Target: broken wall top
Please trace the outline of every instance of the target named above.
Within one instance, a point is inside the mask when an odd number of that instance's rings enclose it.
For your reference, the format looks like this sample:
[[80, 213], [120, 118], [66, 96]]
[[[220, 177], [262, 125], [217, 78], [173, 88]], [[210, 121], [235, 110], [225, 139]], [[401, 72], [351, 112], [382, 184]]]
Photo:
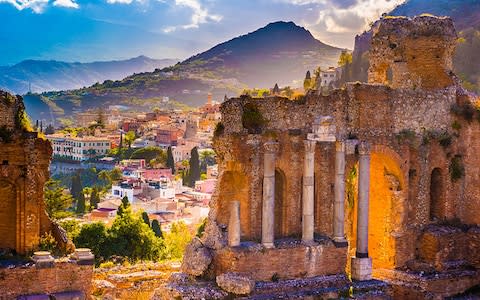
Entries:
[[387, 84], [394, 88], [431, 89], [444, 88], [455, 84], [452, 69], [452, 59], [457, 37], [453, 21], [447, 17], [438, 17], [427, 15], [422, 15], [414, 18], [400, 17], [385, 17], [376, 23], [373, 28], [373, 33], [369, 55], [370, 65], [368, 79], [370, 83]]

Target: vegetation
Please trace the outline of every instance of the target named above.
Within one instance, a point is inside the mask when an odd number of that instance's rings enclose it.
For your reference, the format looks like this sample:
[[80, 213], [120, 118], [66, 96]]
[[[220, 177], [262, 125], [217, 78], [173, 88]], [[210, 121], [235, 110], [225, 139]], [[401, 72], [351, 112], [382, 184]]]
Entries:
[[248, 102], [243, 106], [242, 123], [243, 127], [247, 129], [249, 133], [256, 134], [257, 134], [261, 133], [262, 129], [262, 128], [266, 122], [257, 106], [253, 103], [252, 102]]
[[11, 142], [13, 137], [13, 130], [8, 129], [6, 125], [0, 127], [0, 138], [2, 142], [7, 143]]
[[195, 186], [195, 182], [199, 180], [201, 175], [200, 165], [198, 149], [199, 148], [195, 147], [191, 150], [191, 155], [189, 160], [189, 164], [188, 183], [187, 181], [188, 186], [193, 187]]
[[171, 146], [169, 146], [167, 150], [167, 153], [166, 166], [171, 169], [173, 175], [174, 173], [175, 175], [175, 163], [173, 155]]
[[131, 146], [136, 138], [136, 135], [134, 131], [129, 131], [125, 134], [124, 139], [128, 146], [128, 148], [131, 148]]
[[463, 164], [463, 160], [461, 155], [455, 155], [451, 160], [449, 167], [449, 171], [451, 179], [453, 182], [457, 181], [463, 177], [464, 177], [465, 173], [465, 168]]
[[167, 154], [164, 150], [159, 147], [153, 146], [146, 146], [148, 147], [141, 148], [133, 152], [130, 157], [132, 159], [145, 159], [146, 162], [150, 165], [158, 165], [165, 166], [167, 163]]
[[158, 220], [155, 219], [152, 221], [151, 228], [155, 234], [155, 236], [160, 237], [158, 238], [163, 238], [163, 235], [160, 224], [159, 224]]
[[61, 186], [59, 181], [51, 179], [45, 185], [44, 197], [46, 208], [47, 214], [53, 219], [58, 219], [67, 217], [73, 214], [67, 210], [71, 207], [73, 201], [72, 196], [65, 191], [64, 187]]

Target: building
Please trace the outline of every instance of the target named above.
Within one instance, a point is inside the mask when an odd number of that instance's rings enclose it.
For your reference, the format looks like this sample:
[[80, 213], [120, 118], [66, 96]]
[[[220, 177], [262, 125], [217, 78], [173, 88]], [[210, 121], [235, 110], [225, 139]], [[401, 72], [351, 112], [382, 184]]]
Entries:
[[336, 82], [339, 78], [339, 71], [334, 67], [329, 67], [328, 69], [324, 71], [322, 70], [320, 71], [319, 78], [317, 78], [317, 87], [318, 89], [325, 88], [329, 88], [334, 87]]
[[51, 141], [53, 150], [53, 157], [70, 160], [78, 162], [84, 161], [93, 158], [101, 157], [107, 155], [111, 148], [111, 143], [108, 138], [98, 137], [71, 137], [58, 134], [47, 135], [47, 139]]
[[[480, 124], [470, 120], [480, 116], [480, 112], [474, 108], [479, 98], [465, 90], [454, 75], [452, 59], [457, 39], [454, 24], [450, 18], [424, 15], [412, 19], [405, 17], [385, 17], [373, 26], [369, 55], [368, 83], [348, 83], [344, 89], [335, 89], [327, 96], [318, 91], [310, 91], [301, 103], [278, 97], [259, 99], [244, 97], [230, 99], [222, 104], [224, 131], [215, 138], [214, 147], [218, 159], [219, 179], [202, 242], [194, 240], [185, 253], [182, 270], [192, 276], [205, 276], [219, 283], [225, 274], [239, 274], [243, 282], [269, 282], [268, 294], [258, 296], [271, 299], [284, 298], [286, 285], [295, 286], [294, 295], [314, 295], [319, 298], [343, 298], [343, 292], [367, 283], [372, 285], [365, 290], [385, 299], [442, 299], [461, 294], [480, 283], [480, 144]], [[242, 117], [247, 106], [266, 121], [261, 126], [242, 122]], [[371, 297], [358, 291], [357, 299]], [[248, 297], [257, 298], [254, 290]]]
[[159, 146], [162, 147], [176, 146], [179, 138], [180, 137], [182, 136], [182, 131], [172, 126], [165, 126], [158, 129], [157, 130], [156, 137], [156, 141]]

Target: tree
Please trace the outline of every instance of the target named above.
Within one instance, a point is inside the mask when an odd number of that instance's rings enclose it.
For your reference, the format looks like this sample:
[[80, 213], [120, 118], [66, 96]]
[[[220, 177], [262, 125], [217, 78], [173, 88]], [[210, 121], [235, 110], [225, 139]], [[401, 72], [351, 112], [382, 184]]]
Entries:
[[149, 217], [147, 212], [143, 211], [141, 215], [144, 222], [146, 224], [149, 226], [150, 226], [150, 222]]
[[81, 174], [77, 173], [73, 176], [72, 175], [71, 184], [71, 188], [70, 190], [71, 194], [75, 201], [77, 201], [80, 196], [80, 194], [82, 194], [83, 189], [81, 181], [80, 175]]
[[66, 210], [72, 206], [73, 200], [72, 196], [66, 193], [65, 192], [59, 181], [54, 180], [50, 179], [45, 185], [44, 198], [47, 212], [50, 217], [54, 219], [58, 219], [66, 217], [72, 214]]
[[46, 127], [45, 132], [45, 134], [50, 135], [50, 134], [54, 134], [55, 130], [53, 126], [50, 124]]
[[167, 255], [167, 258], [181, 258], [184, 252], [187, 245], [192, 239], [192, 235], [189, 230], [187, 226], [183, 221], [178, 221], [180, 222], [172, 223], [170, 232], [165, 235], [165, 243]]
[[160, 164], [165, 165], [167, 160], [167, 156], [164, 150], [163, 151], [160, 147], [148, 146], [147, 147], [136, 150], [132, 153], [131, 158], [134, 159], [145, 159], [146, 162], [150, 164], [150, 163], [154, 161], [156, 163]]
[[101, 128], [105, 128], [105, 116], [104, 112], [102, 108], [99, 108], [96, 123], [96, 125]]
[[215, 156], [216, 156], [215, 152], [212, 150], [204, 150], [200, 152], [200, 162], [201, 172], [206, 173], [207, 169], [207, 166], [211, 166], [216, 164]]
[[131, 148], [131, 146], [135, 139], [136, 139], [136, 135], [134, 131], [128, 131], [125, 135], [124, 139], [127, 144], [128, 144], [128, 148]]
[[85, 204], [85, 197], [83, 193], [83, 191], [77, 199], [76, 213], [79, 214], [84, 214], [85, 212], [86, 205]]
[[194, 187], [195, 183], [195, 181], [199, 180], [200, 178], [201, 173], [200, 168], [199, 156], [197, 147], [195, 147], [191, 150], [191, 154], [189, 162], [190, 169], [189, 170], [189, 185], [190, 187]]
[[343, 50], [340, 55], [338, 63], [339, 66], [344, 66], [352, 63], [352, 53], [348, 52], [350, 51]]
[[118, 208], [117, 211], [117, 216], [122, 216], [125, 212], [128, 208], [129, 210], [130, 204], [127, 196], [124, 196], [121, 201], [123, 201], [122, 202]]
[[304, 80], [304, 91], [307, 92], [310, 88], [311, 90], [312, 84], [312, 80], [310, 71], [307, 71], [306, 76]]
[[96, 187], [94, 187], [91, 193], [90, 200], [90, 206], [96, 209], [98, 208], [98, 204], [100, 201], [99, 193], [98, 192], [98, 188]]
[[73, 240], [77, 248], [78, 247], [83, 247], [91, 249], [97, 260], [100, 261], [106, 259], [110, 256], [106, 248], [107, 244], [107, 229], [105, 225], [101, 222], [92, 223], [83, 225], [80, 230], [77, 236]]
[[151, 228], [155, 234], [158, 238], [163, 238], [163, 233], [161, 229], [161, 227], [158, 221], [158, 220], [155, 219], [152, 221]]
[[272, 91], [273, 96], [274, 95], [278, 95], [280, 94], [280, 90], [278, 84], [276, 83]]
[[175, 175], [175, 164], [172, 149], [170, 145], [167, 150], [167, 158], [166, 163], [167, 167], [171, 169], [173, 175], [174, 173]]

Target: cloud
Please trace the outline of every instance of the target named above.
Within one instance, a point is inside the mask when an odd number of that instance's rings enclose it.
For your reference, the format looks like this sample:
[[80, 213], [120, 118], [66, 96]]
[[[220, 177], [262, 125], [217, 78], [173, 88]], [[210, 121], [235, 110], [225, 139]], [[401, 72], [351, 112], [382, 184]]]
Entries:
[[199, 25], [210, 22], [220, 22], [224, 18], [220, 15], [214, 14], [210, 14], [208, 10], [204, 7], [202, 5], [198, 0], [175, 0], [175, 5], [182, 7], [190, 8], [193, 12], [190, 19], [190, 23], [182, 25], [176, 26], [170, 26], [166, 27], [163, 31], [167, 33], [173, 32], [178, 29], [188, 29], [199, 28]]
[[0, 3], [8, 3], [12, 5], [19, 10], [30, 9], [34, 12], [37, 13], [42, 13], [47, 5], [49, 1], [50, 0], [0, 0]]
[[55, 0], [53, 3], [54, 6], [64, 7], [68, 8], [72, 8], [76, 9], [79, 8], [78, 2], [77, 4], [74, 0]]
[[107, 3], [112, 4], [117, 4], [115, 3], [124, 4], [130, 4], [134, 1], [132, 0], [107, 0]]

